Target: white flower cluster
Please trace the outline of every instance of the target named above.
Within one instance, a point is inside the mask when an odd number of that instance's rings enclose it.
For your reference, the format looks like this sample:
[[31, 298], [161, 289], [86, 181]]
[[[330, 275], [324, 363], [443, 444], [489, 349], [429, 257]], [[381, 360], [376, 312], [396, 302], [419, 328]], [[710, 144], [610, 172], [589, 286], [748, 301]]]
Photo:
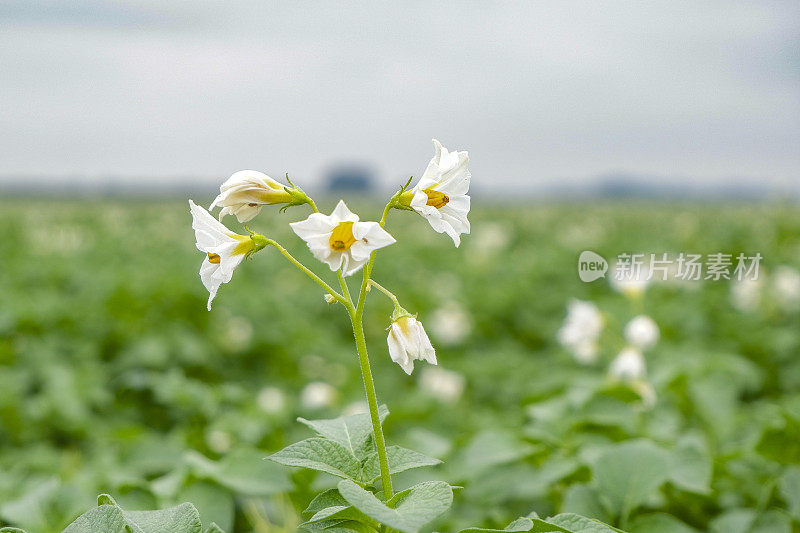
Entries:
[[569, 302], [567, 316], [557, 335], [558, 341], [571, 352], [577, 361], [583, 364], [589, 364], [595, 362], [599, 355], [598, 339], [604, 325], [604, 320], [598, 308], [591, 302], [575, 299]]
[[[626, 346], [617, 354], [608, 367], [608, 374], [612, 379], [628, 382], [640, 394], [648, 405], [654, 400], [654, 393], [650, 384], [646, 382], [646, 364], [643, 352], [653, 348], [659, 340], [660, 331], [657, 325], [648, 315], [637, 315], [625, 325], [623, 333]], [[594, 303], [581, 300], [569, 301], [566, 319], [556, 335], [559, 343], [571, 353], [580, 364], [591, 364], [598, 360], [600, 353], [600, 345], [599, 341], [605, 322], [602, 314]]]
[[790, 266], [782, 265], [777, 267], [773, 274], [762, 273], [758, 279], [731, 280], [731, 299], [734, 307], [738, 310], [744, 312], [754, 312], [766, 302], [773, 304], [782, 311], [789, 313], [800, 309], [800, 271]]
[[[244, 170], [235, 173], [220, 186], [220, 192], [209, 208], [220, 207], [219, 219], [214, 218], [207, 210], [189, 201], [197, 247], [205, 255], [200, 268], [200, 277], [209, 294], [207, 306], [209, 310], [220, 286], [230, 281], [236, 268], [248, 257], [269, 245], [275, 246], [326, 289], [325, 299], [330, 305], [345, 299], [293, 258], [274, 241], [248, 230], [249, 235], [241, 235], [230, 230], [220, 222], [226, 215], [234, 215], [240, 223], [251, 221], [264, 206], [281, 204], [285, 207], [309, 204], [314, 211], [305, 220], [290, 223], [292, 231], [305, 241], [313, 256], [343, 277], [349, 276], [364, 268], [370, 261], [375, 251], [395, 243], [395, 239], [384, 228], [385, 217], [379, 222], [363, 221], [340, 200], [330, 215], [321, 214], [312, 200], [286, 177], [290, 185], [284, 185], [263, 173], [252, 170]], [[469, 157], [467, 151], [449, 151], [434, 139], [435, 153], [418, 182], [411, 188], [402, 187], [386, 207], [414, 211], [424, 217], [436, 232], [447, 234], [458, 247], [461, 235], [471, 232], [467, 216], [470, 209], [469, 189], [471, 176], [468, 169]], [[391, 358], [408, 374], [412, 373], [414, 360], [423, 360], [436, 365], [435, 351], [421, 323], [399, 307], [395, 299], [396, 311], [387, 341]], [[365, 287], [369, 279], [370, 272], [365, 272]], [[308, 401], [315, 405], [321, 402]]]

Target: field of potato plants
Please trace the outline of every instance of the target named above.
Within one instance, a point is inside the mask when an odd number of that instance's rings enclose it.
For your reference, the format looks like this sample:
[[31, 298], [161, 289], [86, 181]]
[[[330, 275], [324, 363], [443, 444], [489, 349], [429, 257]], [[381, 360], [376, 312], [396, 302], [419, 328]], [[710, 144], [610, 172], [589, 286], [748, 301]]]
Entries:
[[[33, 533], [382, 531], [425, 532], [527, 531], [581, 533], [792, 533], [800, 529], [800, 208], [790, 203], [650, 203], [643, 201], [556, 203], [490, 200], [476, 196], [470, 214], [471, 230], [458, 247], [414, 213], [392, 212], [385, 227], [398, 242], [381, 250], [372, 273], [423, 324], [436, 351], [437, 366], [418, 360], [410, 376], [391, 359], [386, 341], [394, 304], [374, 287], [368, 292], [362, 320], [386, 439], [393, 490], [386, 499], [350, 320], [341, 307], [271, 245], [242, 263], [206, 311], [209, 295], [198, 275], [201, 260], [186, 199], [86, 200], [8, 198], [0, 200], [0, 531]], [[758, 280], [655, 281], [633, 289], [610, 285], [608, 277], [585, 283], [578, 278], [578, 255], [588, 249], [610, 260], [626, 252], [762, 255]], [[339, 292], [336, 275], [316, 259], [288, 224], [308, 217], [307, 205], [283, 212], [266, 208], [247, 228], [279, 243]], [[365, 220], [380, 220], [382, 202], [367, 197], [347, 201]], [[321, 213], [331, 213], [339, 198], [317, 199]], [[591, 339], [573, 333], [577, 322], [590, 323]], [[362, 279], [359, 273], [348, 279], [355, 293]], [[213, 194], [192, 199], [208, 207]], [[223, 221], [245, 234], [232, 216]]]

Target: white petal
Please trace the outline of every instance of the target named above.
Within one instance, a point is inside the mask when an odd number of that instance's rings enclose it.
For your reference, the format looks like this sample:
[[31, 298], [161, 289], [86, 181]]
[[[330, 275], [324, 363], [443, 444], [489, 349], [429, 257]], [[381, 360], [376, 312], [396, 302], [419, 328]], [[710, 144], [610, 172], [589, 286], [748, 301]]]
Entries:
[[329, 217], [320, 213], [312, 213], [306, 220], [292, 223], [290, 225], [293, 231], [301, 238], [306, 241], [326, 235], [329, 237], [336, 224], [331, 221]]
[[278, 183], [267, 175], [258, 171], [252, 170], [243, 170], [236, 172], [223, 183], [220, 187], [220, 191], [223, 192], [237, 186], [244, 184], [257, 184], [265, 187], [269, 187], [268, 182]]
[[252, 219], [260, 212], [262, 205], [259, 204], [254, 206], [249, 203], [244, 203], [239, 207], [234, 209], [232, 212], [240, 223], [244, 223], [249, 221]]
[[329, 267], [332, 271], [336, 271], [342, 268], [343, 264], [346, 259], [345, 254], [341, 252], [332, 251], [326, 258], [322, 258], [315, 253], [315, 257], [329, 265]]
[[[442, 156], [443, 147], [441, 143], [436, 139], [431, 139], [434, 144], [435, 150], [435, 154], [432, 160], [436, 162], [437, 166], [441, 160]], [[446, 152], [446, 148], [444, 151]]]
[[470, 185], [471, 175], [466, 166], [467, 162], [463, 161], [455, 168], [447, 173], [443, 173], [439, 185], [435, 188], [451, 196], [463, 195], [467, 193]]
[[405, 348], [398, 339], [398, 335], [402, 339], [402, 334], [396, 324], [393, 324], [390, 332], [387, 338], [387, 342], [391, 359], [399, 365], [409, 376], [413, 370], [413, 361], [408, 358]]
[[340, 200], [334, 210], [330, 216], [337, 226], [341, 222], [357, 222], [359, 219], [358, 215], [351, 212], [347, 207], [343, 200]]
[[465, 195], [453, 195], [449, 197], [449, 202], [444, 207], [452, 209], [461, 214], [465, 215], [469, 212], [470, 208], [471, 200], [469, 196]]
[[372, 252], [373, 248], [369, 246], [365, 243], [359, 240], [358, 240], [349, 248], [348, 252], [353, 260], [357, 261], [361, 261], [368, 260]]
[[344, 266], [343, 275], [345, 276], [349, 276], [353, 274], [362, 268], [368, 262], [369, 258], [358, 260], [350, 255], [346, 255], [347, 262]]
[[378, 249], [395, 243], [396, 241], [391, 235], [376, 222], [355, 222], [352, 229], [353, 235], [357, 240], [362, 241], [371, 249]]
[[232, 232], [212, 216], [210, 213], [200, 206], [196, 205], [192, 200], [189, 200], [190, 207], [190, 211], [193, 217], [193, 221], [192, 226], [195, 231], [202, 230], [206, 232], [216, 239], [223, 240], [230, 240]]

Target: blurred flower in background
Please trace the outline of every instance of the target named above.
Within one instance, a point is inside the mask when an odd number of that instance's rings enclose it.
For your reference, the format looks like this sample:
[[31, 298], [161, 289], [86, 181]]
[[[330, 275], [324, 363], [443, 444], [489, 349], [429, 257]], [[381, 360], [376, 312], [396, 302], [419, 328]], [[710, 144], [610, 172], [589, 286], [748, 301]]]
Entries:
[[464, 391], [466, 384], [466, 380], [463, 375], [457, 372], [439, 367], [427, 367], [423, 369], [420, 379], [420, 388], [432, 396], [445, 403], [454, 403], [460, 399]]
[[565, 348], [570, 351], [573, 356], [579, 363], [588, 364], [595, 362], [599, 355], [599, 347], [597, 342], [604, 325], [604, 318], [595, 304], [588, 301], [573, 299], [568, 304], [567, 315], [563, 324], [557, 334], [558, 341]]
[[445, 345], [457, 345], [462, 343], [469, 335], [471, 331], [471, 321], [469, 315], [460, 304], [452, 301], [446, 303], [431, 314], [430, 327], [436, 342]]
[[318, 410], [324, 408], [331, 407], [335, 402], [338, 395], [336, 389], [327, 383], [319, 381], [309, 383], [301, 390], [300, 401], [301, 405], [304, 409], [313, 410]]
[[644, 315], [639, 315], [630, 320], [625, 327], [624, 332], [625, 339], [633, 346], [642, 350], [647, 350], [653, 347], [658, 342], [659, 336], [659, 329], [655, 322], [648, 316]]

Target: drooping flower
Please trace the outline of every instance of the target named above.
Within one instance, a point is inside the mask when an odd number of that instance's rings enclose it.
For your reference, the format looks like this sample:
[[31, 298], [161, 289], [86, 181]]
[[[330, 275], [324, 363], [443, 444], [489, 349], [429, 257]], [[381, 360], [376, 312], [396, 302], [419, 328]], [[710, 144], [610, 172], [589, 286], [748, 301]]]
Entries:
[[195, 231], [196, 247], [206, 254], [200, 269], [200, 276], [204, 285], [209, 292], [207, 307], [210, 312], [212, 302], [221, 284], [230, 282], [234, 271], [244, 258], [266, 246], [266, 239], [260, 235], [243, 236], [231, 231], [212, 216], [208, 211], [189, 200], [191, 214], [193, 218], [192, 227]]
[[469, 160], [468, 151], [450, 152], [437, 140], [433, 139], [436, 152], [419, 181], [412, 189], [402, 194], [399, 199], [401, 205], [413, 209], [425, 218], [436, 232], [445, 233], [451, 237], [456, 247], [460, 246], [460, 234], [470, 234], [470, 224], [467, 218], [470, 208], [470, 198], [467, 194], [469, 188], [471, 175], [467, 167]]
[[298, 205], [305, 202], [299, 200], [306, 195], [297, 189], [287, 187], [263, 173], [252, 170], [243, 170], [235, 173], [220, 186], [220, 193], [214, 200], [209, 209], [212, 210], [217, 206], [223, 207], [218, 216], [220, 220], [226, 215], [235, 215], [240, 223], [248, 222], [257, 215], [263, 205], [276, 204], [283, 204]]
[[631, 347], [626, 347], [619, 353], [611, 363], [609, 367], [609, 375], [613, 378], [625, 381], [631, 380], [638, 380], [644, 378], [646, 373], [646, 369], [645, 360], [642, 354], [637, 348]]
[[330, 216], [313, 212], [306, 220], [289, 224], [295, 233], [306, 242], [313, 255], [319, 260], [328, 264], [332, 272], [341, 269], [344, 276], [348, 276], [356, 272], [368, 262], [372, 251], [393, 244], [396, 240], [376, 222], [360, 222], [358, 216], [350, 211], [341, 199]]
[[645, 315], [639, 315], [630, 320], [625, 327], [624, 334], [627, 341], [632, 345], [642, 350], [647, 350], [653, 347], [658, 341], [660, 333], [658, 326], [651, 318]]
[[390, 357], [395, 362], [408, 374], [412, 373], [415, 360], [424, 360], [431, 364], [436, 365], [437, 361], [434, 349], [421, 323], [411, 315], [405, 314], [393, 320], [387, 339]]
[[602, 315], [597, 307], [592, 302], [574, 299], [568, 305], [567, 315], [563, 324], [557, 333], [557, 337], [560, 344], [572, 353], [573, 357], [580, 363], [589, 364], [595, 361], [600, 353], [597, 343], [598, 338], [602, 330], [604, 323]]

